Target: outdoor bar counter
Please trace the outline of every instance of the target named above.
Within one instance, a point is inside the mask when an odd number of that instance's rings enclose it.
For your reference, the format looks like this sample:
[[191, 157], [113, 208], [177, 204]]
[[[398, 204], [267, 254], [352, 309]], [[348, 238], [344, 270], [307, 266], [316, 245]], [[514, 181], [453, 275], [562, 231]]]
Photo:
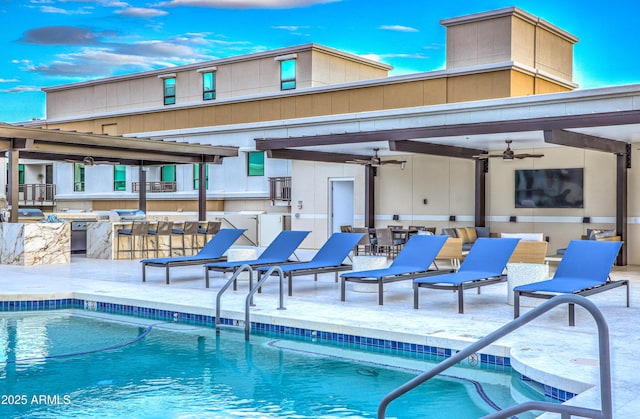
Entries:
[[[158, 240], [158, 248], [157, 257], [183, 256], [182, 247], [183, 238], [179, 235], [161, 236], [148, 235], [143, 237], [138, 236], [134, 237], [118, 234], [120, 229], [131, 229], [132, 221], [99, 221], [87, 223], [87, 245], [86, 254], [87, 258], [114, 260], [119, 259], [133, 259], [152, 258], [156, 257], [156, 240]], [[204, 237], [191, 237], [187, 235], [184, 238], [187, 255], [196, 252], [204, 243]], [[150, 228], [155, 228], [156, 222], [151, 221]], [[196, 239], [194, 245], [196, 249], [192, 249], [192, 239]], [[131, 246], [133, 242], [135, 248], [132, 252]]]
[[71, 231], [69, 222], [6, 223], [0, 223], [0, 264], [21, 265], [57, 264], [71, 263]]

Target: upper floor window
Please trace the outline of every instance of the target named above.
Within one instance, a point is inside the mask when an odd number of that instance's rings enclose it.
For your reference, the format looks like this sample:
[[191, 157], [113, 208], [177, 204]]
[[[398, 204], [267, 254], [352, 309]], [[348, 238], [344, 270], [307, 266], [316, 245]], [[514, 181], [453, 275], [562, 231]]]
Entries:
[[248, 164], [247, 173], [248, 176], [264, 176], [265, 171], [264, 168], [264, 151], [257, 151], [253, 152], [247, 152], [247, 160]]
[[164, 88], [163, 89], [164, 105], [170, 105], [176, 103], [176, 77], [167, 77], [163, 79], [163, 84]]
[[74, 192], [84, 192], [85, 188], [85, 165], [81, 163], [74, 163], [73, 172]]
[[[193, 167], [193, 189], [198, 191], [199, 187], [199, 164], [194, 164]], [[208, 169], [209, 165], [205, 164], [205, 176], [206, 182], [205, 189], [208, 189], [209, 184], [208, 183]]]
[[174, 165], [165, 165], [161, 167], [161, 181], [164, 182], [175, 182], [176, 180], [176, 166]]
[[114, 165], [113, 168], [113, 191], [126, 191], [126, 166], [122, 165]]
[[296, 59], [289, 59], [280, 61], [280, 80], [281, 90], [288, 90], [296, 88]]
[[203, 90], [203, 100], [211, 100], [216, 99], [216, 72], [214, 71], [202, 72]]

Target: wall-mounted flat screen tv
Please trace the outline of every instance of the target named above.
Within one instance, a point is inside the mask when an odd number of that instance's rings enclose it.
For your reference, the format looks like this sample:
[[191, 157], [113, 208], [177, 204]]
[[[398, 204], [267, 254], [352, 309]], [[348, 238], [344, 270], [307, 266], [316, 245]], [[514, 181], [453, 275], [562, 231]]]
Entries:
[[570, 168], [566, 169], [553, 169], [515, 170], [515, 208], [583, 208], [584, 203], [583, 198], [583, 168]]

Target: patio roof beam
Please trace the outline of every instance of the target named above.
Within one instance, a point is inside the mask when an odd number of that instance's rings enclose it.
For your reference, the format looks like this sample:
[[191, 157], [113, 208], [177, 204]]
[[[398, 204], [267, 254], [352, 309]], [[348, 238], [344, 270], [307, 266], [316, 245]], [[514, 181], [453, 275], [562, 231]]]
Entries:
[[398, 141], [392, 140], [394, 141], [389, 141], [389, 149], [392, 151], [407, 152], [434, 155], [448, 157], [472, 159], [474, 155], [486, 153], [485, 150], [474, 149], [462, 147], [434, 144], [430, 143], [406, 140]]
[[559, 129], [544, 130], [544, 139], [546, 143], [593, 150], [618, 154], [623, 155], [627, 153], [627, 144], [626, 142], [609, 139], [586, 134]]
[[263, 150], [328, 145], [349, 144], [378, 141], [396, 141], [422, 139], [455, 136], [461, 136], [554, 130], [565, 129], [636, 124], [640, 123], [640, 110], [633, 110], [629, 111], [616, 111], [597, 114], [583, 114], [509, 120], [488, 121], [482, 122], [394, 129], [347, 133], [326, 134], [311, 136], [280, 138], [259, 138], [255, 139], [257, 150]]
[[267, 156], [270, 158], [313, 161], [335, 163], [344, 163], [355, 160], [370, 160], [370, 156], [350, 154], [313, 151], [303, 150], [281, 149], [271, 149], [267, 151]]

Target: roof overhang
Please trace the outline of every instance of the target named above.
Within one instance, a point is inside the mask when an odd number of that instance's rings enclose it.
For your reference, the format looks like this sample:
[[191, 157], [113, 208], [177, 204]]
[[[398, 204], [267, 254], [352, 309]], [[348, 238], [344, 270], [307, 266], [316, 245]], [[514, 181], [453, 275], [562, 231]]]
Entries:
[[115, 136], [104, 134], [84, 133], [51, 129], [0, 124], [0, 151], [18, 150], [20, 158], [56, 161], [106, 163], [133, 166], [147, 166], [171, 164], [220, 163], [224, 157], [238, 157], [238, 146], [216, 146], [133, 137]]

